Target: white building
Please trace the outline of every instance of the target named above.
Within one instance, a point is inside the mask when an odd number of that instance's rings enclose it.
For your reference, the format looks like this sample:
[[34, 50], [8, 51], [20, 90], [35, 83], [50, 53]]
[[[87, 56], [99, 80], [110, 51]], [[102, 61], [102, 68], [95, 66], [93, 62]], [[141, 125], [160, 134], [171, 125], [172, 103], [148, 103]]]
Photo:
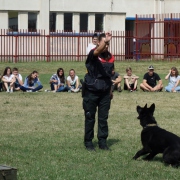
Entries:
[[0, 29], [11, 29], [14, 31], [21, 29], [27, 30], [44, 29], [47, 35], [50, 29], [55, 31], [59, 30], [81, 32], [79, 31], [108, 30], [118, 31], [131, 30], [134, 28], [133, 20], [135, 20], [135, 14], [158, 14], [175, 13], [179, 13], [180, 0], [97, 0], [99, 1], [93, 0], [0, 0]]

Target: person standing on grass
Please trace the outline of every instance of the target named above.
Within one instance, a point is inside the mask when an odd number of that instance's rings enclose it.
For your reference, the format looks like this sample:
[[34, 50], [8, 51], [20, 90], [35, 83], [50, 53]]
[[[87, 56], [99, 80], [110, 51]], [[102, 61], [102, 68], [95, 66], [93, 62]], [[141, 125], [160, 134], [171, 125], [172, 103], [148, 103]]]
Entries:
[[119, 73], [117, 72], [115, 72], [114, 68], [113, 68], [111, 76], [112, 84], [111, 88], [112, 92], [115, 90], [119, 91], [117, 92], [122, 92], [121, 85], [122, 78], [121, 77]]
[[[140, 88], [144, 91], [151, 92], [155, 92], [162, 91], [163, 87], [162, 81], [157, 73], [154, 72], [154, 68], [151, 64], [148, 68], [148, 72], [144, 74], [143, 81], [144, 82], [140, 84]], [[157, 83], [158, 81], [158, 85]]]
[[110, 104], [112, 97], [111, 87], [112, 83], [111, 78], [112, 71], [114, 67], [114, 57], [108, 50], [109, 45], [112, 35], [109, 31], [108, 33], [103, 33], [99, 35], [98, 39], [98, 43], [96, 48], [91, 50], [87, 56], [86, 65], [88, 72], [85, 76], [82, 89], [83, 102], [83, 106], [85, 118], [85, 125], [84, 144], [86, 149], [90, 151], [95, 151], [92, 141], [94, 137], [95, 115], [98, 107], [98, 135], [97, 133], [99, 148], [103, 150], [109, 150], [109, 147], [107, 146], [108, 128], [108, 123], [107, 123], [110, 106]]
[[165, 87], [165, 91], [168, 92], [180, 92], [180, 86], [178, 86], [180, 78], [179, 73], [176, 67], [172, 67], [169, 71], [170, 72], [166, 75], [165, 79], [168, 80], [169, 80], [169, 82], [167, 86]]
[[36, 92], [43, 88], [43, 87], [38, 77], [38, 73], [37, 71], [33, 71], [31, 74], [26, 77], [24, 82], [23, 86], [20, 86], [20, 89], [25, 92]]
[[130, 67], [126, 68], [126, 75], [124, 75], [124, 90], [130, 90], [128, 91], [133, 92], [137, 90], [137, 82], [139, 78], [139, 77], [134, 74], [132, 74], [132, 69], [133, 68]]
[[93, 33], [95, 34], [92, 36], [92, 42], [88, 44], [87, 51], [87, 56], [91, 50], [92, 49], [96, 47], [97, 45], [98, 37], [97, 33]]
[[10, 67], [6, 67], [3, 74], [2, 79], [3, 84], [4, 88], [6, 91], [7, 92], [11, 92], [12, 94], [13, 90], [15, 79], [14, 75], [13, 75]]
[[19, 74], [18, 70], [19, 69], [15, 67], [12, 69], [12, 73], [14, 76], [15, 80], [14, 85], [14, 89], [15, 91], [19, 91], [20, 90], [20, 86], [24, 85], [23, 84], [23, 82], [21, 74]]

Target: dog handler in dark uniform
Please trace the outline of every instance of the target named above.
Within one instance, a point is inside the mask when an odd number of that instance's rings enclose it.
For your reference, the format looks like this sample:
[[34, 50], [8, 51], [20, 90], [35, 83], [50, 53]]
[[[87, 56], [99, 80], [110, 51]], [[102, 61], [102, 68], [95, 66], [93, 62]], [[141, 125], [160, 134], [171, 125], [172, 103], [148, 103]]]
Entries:
[[96, 48], [91, 50], [89, 53], [85, 64], [88, 72], [85, 76], [84, 80], [82, 93], [83, 99], [83, 106], [85, 117], [85, 130], [84, 143], [87, 150], [93, 151], [95, 150], [92, 141], [94, 137], [94, 133], [95, 115], [98, 107], [98, 131], [97, 135], [99, 148], [103, 150], [109, 150], [108, 146], [106, 141], [108, 136], [108, 125], [107, 121], [110, 107], [110, 103], [113, 95], [112, 96], [111, 87], [112, 83], [111, 78], [112, 69], [114, 68], [114, 57], [108, 50], [109, 43], [112, 37], [111, 32], [106, 32], [108, 33], [103, 33], [99, 35], [98, 39], [98, 43]]

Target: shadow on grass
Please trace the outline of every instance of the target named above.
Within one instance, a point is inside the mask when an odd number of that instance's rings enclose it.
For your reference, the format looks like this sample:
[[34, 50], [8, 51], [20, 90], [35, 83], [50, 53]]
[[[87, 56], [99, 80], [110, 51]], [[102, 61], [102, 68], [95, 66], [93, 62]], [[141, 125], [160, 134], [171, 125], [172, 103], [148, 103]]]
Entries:
[[[111, 147], [112, 145], [116, 144], [121, 140], [119, 139], [108, 139], [107, 142], [108, 147]], [[95, 148], [96, 147], [98, 146], [98, 142], [96, 140], [94, 143]]]
[[180, 165], [180, 164], [172, 165], [168, 164], [164, 162], [162, 157], [154, 157], [152, 161], [151, 159], [151, 162], [155, 161], [153, 162], [159, 162], [163, 164], [164, 164], [165, 168], [166, 167], [178, 168]]
[[[155, 157], [151, 160], [149, 161], [151, 162], [155, 161], [153, 162], [159, 162], [163, 163], [163, 158], [161, 157]], [[145, 160], [146, 156], [147, 155], [143, 156], [142, 160], [146, 161], [148, 160]]]
[[108, 139], [107, 142], [108, 146], [110, 147], [115, 144], [116, 144], [121, 140], [119, 139]]

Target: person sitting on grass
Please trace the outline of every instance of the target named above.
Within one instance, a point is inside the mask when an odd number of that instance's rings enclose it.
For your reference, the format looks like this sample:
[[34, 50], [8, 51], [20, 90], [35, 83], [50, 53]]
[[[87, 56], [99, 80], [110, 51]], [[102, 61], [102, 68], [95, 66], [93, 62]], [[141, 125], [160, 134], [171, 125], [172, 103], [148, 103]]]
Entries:
[[14, 76], [15, 80], [14, 85], [14, 89], [15, 91], [19, 91], [20, 90], [20, 86], [24, 85], [23, 84], [23, 82], [21, 74], [19, 74], [18, 70], [19, 69], [15, 67], [12, 69], [12, 73]]
[[1, 82], [2, 78], [1, 73], [0, 75], [0, 93], [2, 90], [2, 80]]
[[166, 75], [165, 79], [168, 80], [169, 80], [169, 82], [167, 86], [165, 87], [165, 91], [168, 92], [180, 92], [180, 86], [178, 86], [180, 78], [179, 73], [176, 67], [172, 67], [169, 71], [170, 72]]
[[[148, 68], [148, 72], [144, 74], [143, 81], [144, 82], [140, 84], [140, 88], [144, 91], [149, 92], [157, 92], [162, 91], [163, 87], [162, 81], [157, 73], [154, 72], [154, 68], [151, 64]], [[158, 85], [157, 83], [158, 81]]]
[[69, 76], [67, 78], [67, 84], [68, 92], [79, 92], [80, 88], [79, 78], [78, 77], [75, 73], [75, 70], [74, 69], [70, 69], [69, 74]]
[[24, 82], [23, 86], [20, 86], [20, 89], [25, 92], [37, 92], [41, 89], [43, 88], [43, 87], [38, 77], [38, 73], [37, 71], [33, 71], [31, 74], [26, 77]]
[[137, 84], [139, 77], [134, 74], [132, 74], [132, 69], [133, 68], [129, 67], [127, 68], [126, 69], [126, 75], [124, 75], [124, 90], [130, 90], [128, 91], [133, 92], [137, 90]]
[[114, 71], [116, 70], [113, 68], [112, 71], [111, 78], [112, 84], [111, 89], [113, 93], [115, 89], [116, 90], [119, 92], [121, 92], [122, 91], [121, 86], [121, 81], [122, 79], [119, 73]]
[[4, 88], [6, 92], [11, 92], [12, 94], [13, 90], [15, 79], [14, 75], [13, 75], [10, 67], [6, 67], [5, 69], [2, 77], [3, 87]]
[[[65, 85], [65, 79], [66, 79], [65, 77], [63, 68], [58, 68], [57, 71], [57, 73], [52, 75], [50, 79], [50, 84], [52, 93], [53, 92], [60, 92], [67, 91], [67, 87]], [[45, 90], [45, 92], [49, 92], [49, 90]]]

